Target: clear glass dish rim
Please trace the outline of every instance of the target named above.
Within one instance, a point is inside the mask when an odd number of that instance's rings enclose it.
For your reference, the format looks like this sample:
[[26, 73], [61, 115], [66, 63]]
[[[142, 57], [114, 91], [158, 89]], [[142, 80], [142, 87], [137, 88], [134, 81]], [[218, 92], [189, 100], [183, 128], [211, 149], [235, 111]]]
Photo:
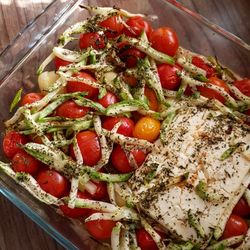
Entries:
[[[54, 228], [45, 221], [41, 216], [36, 213], [24, 202], [13, 193], [3, 186], [1, 179], [0, 180], [0, 193], [2, 194], [23, 212], [27, 216], [52, 237], [62, 246], [67, 249], [79, 249], [71, 241], [66, 238]], [[219, 34], [241, 47], [249, 51], [250, 51], [250, 45], [248, 44], [240, 38], [216, 24], [210, 21], [205, 17], [189, 9], [177, 1], [175, 0], [158, 0], [160, 1], [168, 3], [172, 5], [181, 12], [187, 14], [201, 24], [206, 26], [215, 32]], [[3, 58], [6, 53], [7, 53], [11, 50], [13, 46], [18, 43], [20, 38], [26, 33], [29, 32], [36, 23], [39, 18], [47, 13], [47, 12], [53, 5], [53, 4], [59, 0], [53, 0], [44, 10], [23, 28], [13, 40], [1, 51], [0, 56], [0, 62]], [[2, 81], [6, 78], [21, 64], [24, 57], [28, 56], [30, 52], [34, 49], [42, 38], [41, 38], [36, 41], [34, 41], [32, 46], [27, 50], [23, 51], [21, 58], [17, 59], [11, 66], [4, 75], [0, 75], [0, 86]], [[81, 2], [83, 0], [69, 0], [57, 19], [54, 23], [55, 24], [61, 20], [65, 15], [65, 13], [69, 10], [74, 6]], [[48, 32], [52, 29], [54, 24], [46, 29], [42, 35], [46, 34]]]

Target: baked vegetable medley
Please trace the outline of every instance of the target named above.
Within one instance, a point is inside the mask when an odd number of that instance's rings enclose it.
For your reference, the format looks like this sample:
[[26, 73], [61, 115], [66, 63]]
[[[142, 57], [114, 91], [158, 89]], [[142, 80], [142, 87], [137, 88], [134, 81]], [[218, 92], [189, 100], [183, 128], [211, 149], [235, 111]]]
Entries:
[[[242, 79], [219, 63], [216, 57], [200, 55], [180, 47], [176, 31], [166, 26], [153, 29], [149, 21], [149, 17], [142, 14], [133, 14], [119, 8], [80, 6], [92, 13], [91, 17], [66, 29], [49, 55], [37, 70], [40, 93], [22, 93], [22, 88], [17, 92], [10, 107], [10, 113], [15, 109], [14, 116], [5, 122], [6, 132], [3, 141], [3, 150], [10, 163], [0, 162], [0, 169], [44, 203], [55, 206], [62, 215], [81, 220], [93, 239], [108, 242], [113, 250], [139, 249], [146, 250], [162, 249], [177, 250], [206, 249], [210, 250], [229, 249], [250, 249], [250, 232], [249, 228], [250, 208], [250, 114], [250, 79]], [[45, 71], [53, 66], [55, 71]]]

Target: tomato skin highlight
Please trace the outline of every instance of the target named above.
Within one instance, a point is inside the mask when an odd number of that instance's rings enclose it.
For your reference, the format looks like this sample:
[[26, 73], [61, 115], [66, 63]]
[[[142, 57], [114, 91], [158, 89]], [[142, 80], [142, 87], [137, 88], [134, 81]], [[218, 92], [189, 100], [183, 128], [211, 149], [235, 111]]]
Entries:
[[179, 46], [178, 38], [176, 33], [172, 28], [166, 27], [162, 27], [153, 31], [150, 36], [149, 39], [151, 43], [153, 48], [170, 56], [174, 56]]
[[250, 215], [250, 208], [246, 200], [242, 197], [238, 202], [234, 208], [232, 213], [241, 217], [246, 217]]
[[99, 23], [100, 26], [107, 29], [107, 31], [105, 31], [105, 35], [109, 38], [114, 38], [120, 35], [122, 32], [124, 28], [124, 25], [118, 20], [123, 17], [119, 16], [113, 16]]
[[202, 58], [198, 57], [199, 56], [194, 56], [192, 59], [192, 64], [193, 64], [198, 67], [206, 71], [206, 77], [211, 77], [215, 75], [215, 70], [210, 66], [205, 63]]
[[68, 193], [69, 184], [66, 178], [56, 171], [54, 170], [44, 170], [40, 171], [36, 179], [41, 188], [46, 192], [58, 198], [61, 198], [66, 195], [67, 191]]
[[[70, 93], [75, 92], [88, 92], [86, 98], [92, 99], [96, 97], [97, 97], [99, 91], [98, 89], [87, 84], [83, 82], [72, 81], [68, 81], [66, 88], [68, 93], [69, 91]], [[77, 77], [92, 81], [93, 82], [97, 81], [89, 74], [85, 72], [80, 72], [72, 76], [75, 77]]]
[[76, 119], [74, 118], [79, 118], [84, 116], [88, 113], [89, 109], [90, 108], [84, 107], [82, 107], [78, 105], [73, 101], [66, 101], [58, 107], [56, 111], [56, 115], [62, 117]]
[[238, 80], [233, 83], [233, 85], [239, 89], [243, 94], [249, 97], [250, 97], [250, 79], [241, 79], [243, 80]]
[[[219, 94], [219, 93], [214, 90], [205, 87], [199, 86], [198, 85], [197, 89], [200, 93], [201, 95], [210, 99], [216, 99], [223, 103], [224, 104], [226, 100], [225, 99], [224, 97]], [[209, 79], [209, 83], [222, 88], [228, 93], [229, 93], [229, 89], [225, 82], [222, 80], [216, 77], [210, 77]]]
[[[61, 211], [62, 211], [65, 216], [72, 218], [76, 218], [88, 216], [92, 211], [91, 209], [83, 208], [69, 208], [67, 204], [64, 204], [59, 207]], [[91, 199], [92, 197], [86, 192], [82, 192], [78, 191], [77, 196], [77, 198], [86, 199], [92, 200]]]
[[41, 93], [29, 93], [25, 95], [24, 95], [21, 100], [20, 105], [23, 106], [27, 104], [31, 104], [42, 99], [45, 96]]
[[231, 214], [227, 222], [222, 236], [221, 239], [226, 239], [235, 236], [244, 235], [246, 234], [248, 230], [248, 226], [245, 220], [237, 215]]
[[97, 50], [99, 49], [103, 49], [106, 46], [103, 37], [101, 37], [98, 33], [94, 32], [89, 32], [91, 33], [85, 33], [80, 35], [79, 44], [80, 49], [85, 49], [89, 47], [92, 47]]
[[23, 172], [28, 173], [32, 175], [35, 175], [42, 166], [42, 163], [24, 151], [22, 152], [17, 152], [12, 159], [12, 167], [15, 172]]
[[160, 80], [162, 87], [169, 90], [177, 90], [180, 85], [181, 81], [181, 78], [177, 76], [177, 71], [180, 71], [182, 68], [178, 65], [171, 65], [165, 64], [161, 64], [157, 66], [157, 68]]
[[106, 240], [110, 239], [113, 227], [116, 225], [116, 222], [111, 220], [92, 220], [94, 221], [89, 221], [85, 223], [86, 228], [90, 235], [97, 240]]
[[139, 16], [134, 16], [136, 17], [132, 17], [127, 20], [126, 23], [130, 28], [133, 32], [132, 32], [127, 28], [125, 27], [124, 31], [125, 35], [132, 37], [136, 37], [140, 36], [143, 31], [145, 31], [148, 37], [149, 37], [153, 30], [150, 24], [141, 17]]
[[139, 120], [135, 125], [133, 132], [133, 136], [137, 138], [146, 140], [150, 142], [154, 142], [157, 138], [159, 136], [160, 132], [161, 123], [157, 120], [150, 117], [144, 117], [140, 119]]
[[[80, 150], [83, 158], [84, 163], [89, 166], [93, 166], [100, 160], [101, 156], [101, 148], [98, 137], [95, 132], [91, 131], [84, 131], [77, 134], [76, 137], [78, 144]], [[73, 146], [71, 144], [70, 153], [73, 158], [75, 158], [75, 155], [73, 150]]]
[[[114, 148], [111, 154], [111, 162], [112, 164], [118, 171], [122, 173], [126, 173], [134, 171], [134, 169], [130, 164], [126, 154], [120, 145], [117, 144]], [[146, 157], [145, 153], [141, 150], [132, 150], [131, 153], [132, 154], [134, 158], [136, 163], [137, 163], [138, 167], [140, 167], [144, 161]]]
[[103, 122], [102, 126], [103, 128], [108, 130], [111, 131], [115, 125], [116, 124], [121, 121], [121, 124], [119, 128], [118, 129], [117, 133], [122, 134], [122, 135], [131, 137], [133, 133], [134, 123], [131, 119], [124, 117], [107, 117]]
[[66, 66], [72, 63], [72, 62], [67, 61], [62, 59], [58, 57], [55, 57], [54, 62], [54, 63], [56, 70], [60, 70], [58, 69], [62, 66]]
[[13, 158], [16, 153], [25, 151], [19, 146], [26, 144], [28, 142], [28, 138], [25, 136], [15, 131], [11, 131], [7, 132], [3, 139], [3, 151], [6, 156], [11, 159], [12, 158]]
[[114, 94], [110, 92], [107, 92], [105, 96], [104, 96], [100, 99], [97, 101], [105, 108], [106, 108], [110, 105], [117, 103], [119, 101], [118, 97]]
[[145, 229], [141, 228], [136, 230], [136, 236], [138, 244], [141, 249], [142, 250], [158, 250], [158, 248], [155, 242], [151, 236]]

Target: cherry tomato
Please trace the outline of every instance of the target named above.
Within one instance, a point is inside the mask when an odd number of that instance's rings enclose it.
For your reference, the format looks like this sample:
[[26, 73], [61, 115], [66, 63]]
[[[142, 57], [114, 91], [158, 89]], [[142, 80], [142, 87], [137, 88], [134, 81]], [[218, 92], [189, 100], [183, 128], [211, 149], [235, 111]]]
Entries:
[[[61, 211], [62, 211], [65, 216], [72, 218], [76, 218], [88, 216], [92, 211], [91, 209], [83, 208], [73, 208], [73, 209], [68, 207], [68, 205], [64, 204], [66, 205], [62, 205], [59, 207]], [[92, 197], [86, 192], [82, 192], [78, 191], [77, 196], [79, 198], [83, 199], [87, 199], [91, 200]]]
[[[84, 131], [77, 134], [76, 137], [83, 159], [83, 160], [86, 165], [93, 166], [100, 160], [101, 156], [101, 148], [98, 137], [95, 132], [91, 131]], [[74, 159], [75, 157], [73, 147], [71, 147], [71, 155]]]
[[151, 236], [145, 229], [141, 228], [136, 230], [136, 236], [138, 244], [141, 249], [142, 250], [158, 250], [158, 248], [155, 242]]
[[107, 108], [108, 106], [118, 102], [119, 101], [116, 95], [110, 92], [107, 92], [105, 96], [104, 96], [100, 99], [98, 101], [103, 107]]
[[213, 67], [210, 66], [205, 63], [202, 58], [195, 56], [192, 59], [192, 64], [193, 64], [198, 67], [206, 71], [206, 77], [210, 77], [215, 75], [215, 69], [214, 71]]
[[170, 90], [177, 90], [179, 87], [181, 82], [181, 78], [177, 76], [177, 71], [180, 71], [181, 69], [182, 68], [178, 65], [173, 65], [163, 64], [159, 64], [157, 68], [161, 84], [163, 88]]
[[150, 39], [149, 39], [152, 44], [152, 47], [157, 50], [166, 54], [171, 55], [169, 56], [174, 56], [177, 50], [179, 45], [178, 38], [176, 32], [172, 29], [168, 27], [162, 27], [153, 31], [150, 36]]
[[92, 33], [87, 33], [81, 34], [79, 42], [79, 45], [80, 49], [85, 49], [89, 47], [93, 47], [95, 49], [103, 49], [105, 46], [105, 42], [103, 38], [98, 33], [90, 32]]
[[224, 239], [226, 239], [232, 237], [241, 235], [246, 234], [248, 230], [248, 226], [245, 220], [240, 217], [236, 215], [232, 214], [229, 218], [226, 224], [223, 234], [221, 238]]
[[119, 56], [123, 62], [125, 62], [127, 68], [132, 68], [136, 66], [139, 58], [145, 58], [145, 54], [139, 50], [135, 48], [131, 47], [132, 48], [125, 49], [123, 50], [122, 48], [122, 52], [119, 55]]
[[127, 28], [125, 28], [124, 33], [128, 36], [132, 37], [136, 37], [140, 36], [143, 31], [145, 31], [148, 37], [149, 37], [151, 33], [153, 30], [150, 24], [141, 17], [139, 16], [134, 16], [136, 17], [132, 17], [127, 20], [126, 23], [130, 28], [130, 30]]
[[246, 217], [250, 215], [250, 208], [246, 200], [242, 197], [238, 202], [234, 208], [232, 213], [241, 217]]
[[106, 198], [108, 195], [107, 189], [107, 185], [106, 182], [100, 181], [98, 182], [94, 182], [94, 185], [95, 183], [97, 190], [96, 188], [96, 192], [93, 194], [92, 195], [93, 199], [100, 200]]
[[56, 115], [62, 117], [76, 119], [74, 118], [79, 118], [84, 116], [88, 113], [89, 109], [90, 108], [80, 106], [78, 105], [73, 101], [66, 101], [66, 102], [62, 104], [58, 107], [56, 111]]
[[[73, 81], [69, 81], [67, 84], [66, 89], [67, 87], [67, 92], [88, 92], [88, 94], [86, 97], [91, 99], [95, 98], [98, 94], [98, 89], [87, 84], [88, 83]], [[80, 72], [75, 75], [72, 76], [81, 78], [94, 82], [96, 81], [91, 75], [85, 72]]]
[[124, 82], [132, 87], [135, 87], [137, 85], [137, 81], [136, 77], [128, 75], [125, 74], [123, 77]]
[[148, 100], [149, 104], [149, 108], [154, 111], [158, 111], [159, 107], [159, 103], [158, 102], [157, 97], [154, 90], [147, 87], [146, 86], [144, 93]]
[[39, 169], [42, 165], [42, 163], [30, 155], [25, 152], [19, 152], [15, 154], [12, 160], [12, 167], [15, 172], [24, 172], [28, 173], [32, 175], [36, 174]]
[[[41, 138], [41, 137], [35, 134], [31, 134], [27, 137], [29, 137], [29, 140], [34, 142], [38, 144], [43, 144], [43, 142]], [[52, 134], [48, 133], [50, 134], [46, 134], [46, 137], [50, 140], [52, 140]]]
[[23, 149], [19, 146], [26, 144], [28, 141], [27, 137], [19, 133], [14, 131], [9, 131], [11, 132], [7, 132], [3, 140], [3, 150], [5, 154], [8, 158], [13, 158], [15, 154], [19, 152], [23, 152]]
[[54, 170], [41, 170], [37, 177], [37, 181], [41, 188], [46, 192], [58, 198], [60, 198], [64, 196], [68, 191], [69, 184], [66, 178], [56, 171]]
[[134, 123], [131, 119], [124, 117], [107, 117], [103, 122], [102, 127], [103, 125], [103, 128], [108, 130], [111, 131], [115, 125], [116, 124], [119, 122], [121, 122], [121, 123], [120, 127], [119, 127], [117, 132], [125, 136], [132, 136], [133, 133]]
[[111, 220], [92, 220], [94, 221], [89, 221], [85, 223], [86, 228], [90, 235], [97, 240], [106, 240], [110, 239], [113, 227], [116, 225], [116, 222]]
[[27, 104], [31, 104], [42, 99], [44, 97], [42, 93], [29, 93], [27, 94], [22, 97], [20, 105], [23, 106]]
[[105, 20], [98, 24], [101, 26], [107, 29], [107, 32], [106, 30], [105, 35], [109, 38], [114, 38], [120, 35], [122, 32], [124, 28], [124, 26], [122, 22], [119, 20], [123, 17], [119, 16], [114, 16]]
[[[217, 91], [204, 87], [198, 86], [197, 88], [201, 95], [206, 97], [210, 99], [216, 99], [223, 103], [225, 103], [225, 98], [218, 93]], [[229, 93], [229, 89], [228, 87], [224, 81], [216, 77], [210, 77], [209, 79], [209, 83], [222, 88], [228, 93]]]
[[133, 136], [140, 139], [144, 139], [150, 141], [148, 142], [152, 142], [156, 140], [160, 133], [160, 129], [161, 125], [159, 121], [150, 117], [143, 117], [136, 123], [133, 132]]
[[242, 80], [238, 80], [233, 83], [233, 85], [239, 89], [243, 94], [250, 97], [250, 79], [244, 79]]
[[66, 66], [72, 63], [72, 62], [67, 61], [62, 59], [58, 57], [55, 57], [54, 62], [56, 70], [57, 70], [62, 66]]
[[[130, 164], [126, 154], [120, 145], [116, 145], [113, 150], [111, 156], [111, 160], [112, 164], [116, 169], [122, 173], [126, 173], [134, 171], [134, 169]], [[138, 167], [140, 167], [144, 161], [146, 157], [145, 153], [141, 150], [132, 150], [130, 153], [132, 154], [134, 158], [136, 163], [137, 163]]]

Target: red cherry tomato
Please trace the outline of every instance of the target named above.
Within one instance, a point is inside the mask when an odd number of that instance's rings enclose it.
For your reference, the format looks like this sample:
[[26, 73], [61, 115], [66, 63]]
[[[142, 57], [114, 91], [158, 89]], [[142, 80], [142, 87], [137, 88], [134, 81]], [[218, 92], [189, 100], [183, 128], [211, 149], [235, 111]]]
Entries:
[[82, 107], [78, 105], [73, 101], [66, 101], [66, 102], [62, 104], [58, 107], [56, 111], [56, 115], [62, 117], [76, 119], [74, 118], [79, 118], [84, 116], [88, 113], [89, 109], [90, 108], [84, 107]]
[[[112, 164], [116, 169], [122, 173], [126, 173], [134, 171], [134, 169], [130, 164], [125, 152], [124, 151], [121, 147], [120, 145], [116, 145], [113, 150], [112, 154], [111, 155], [111, 160]], [[139, 168], [141, 166], [144, 161], [146, 157], [145, 153], [141, 150], [132, 150], [131, 153], [133, 156]]]
[[125, 62], [127, 68], [131, 68], [136, 66], [139, 58], [145, 58], [145, 54], [139, 50], [135, 48], [132, 48], [134, 47], [123, 50], [122, 48], [122, 52], [119, 55], [119, 56], [123, 62]]
[[210, 77], [214, 75], [215, 75], [215, 70], [210, 66], [205, 63], [200, 57], [194, 56], [192, 59], [192, 64], [193, 64], [198, 67], [206, 71], [206, 77]]
[[114, 16], [105, 20], [98, 24], [101, 26], [107, 29], [107, 32], [106, 30], [105, 35], [109, 38], [114, 38], [118, 36], [122, 33], [124, 26], [122, 22], [119, 20], [123, 17], [119, 16]]
[[236, 215], [232, 214], [229, 218], [226, 224], [223, 234], [221, 238], [224, 239], [226, 239], [232, 237], [241, 235], [246, 234], [248, 230], [248, 226], [245, 220], [242, 218]]
[[[62, 211], [65, 216], [72, 218], [76, 218], [88, 216], [92, 211], [91, 209], [83, 208], [73, 208], [73, 209], [68, 207], [68, 205], [64, 204], [66, 205], [62, 205], [59, 207], [61, 211]], [[91, 200], [92, 197], [86, 192], [82, 192], [78, 191], [77, 196], [79, 198], [83, 199], [87, 199]]]
[[64, 60], [58, 57], [55, 57], [54, 62], [56, 70], [57, 70], [62, 66], [66, 66], [70, 64], [71, 64], [71, 62]]
[[102, 127], [103, 125], [103, 128], [108, 130], [111, 131], [115, 125], [116, 124], [119, 122], [121, 122], [121, 124], [117, 132], [125, 136], [132, 136], [133, 133], [134, 123], [130, 118], [122, 117], [107, 117], [103, 122]]
[[130, 28], [130, 30], [127, 28], [125, 28], [124, 33], [128, 36], [132, 37], [136, 37], [140, 36], [143, 31], [145, 31], [148, 37], [149, 37], [151, 33], [153, 30], [150, 24], [141, 17], [139, 16], [134, 16], [136, 17], [132, 17], [127, 20], [126, 23]]
[[94, 221], [90, 221], [86, 222], [86, 228], [90, 235], [97, 240], [106, 240], [110, 239], [113, 227], [116, 225], [116, 222], [111, 220], [92, 220]]
[[177, 50], [179, 45], [178, 38], [176, 32], [172, 29], [168, 27], [162, 27], [153, 31], [150, 36], [150, 39], [149, 39], [152, 44], [152, 47], [157, 50], [166, 54], [171, 55], [169, 56], [174, 56]]
[[20, 105], [23, 106], [27, 104], [31, 104], [42, 99], [44, 97], [42, 93], [29, 93], [27, 94], [22, 97]]
[[96, 184], [96, 188], [97, 188], [95, 193], [93, 194], [92, 195], [93, 199], [100, 200], [106, 198], [108, 195], [107, 190], [107, 186], [105, 182], [100, 181], [98, 182], [94, 182], [95, 186]]
[[[84, 131], [79, 133], [78, 133], [76, 137], [83, 159], [83, 160], [86, 165], [93, 166], [100, 160], [101, 156], [101, 148], [98, 137], [95, 132], [89, 131]], [[75, 157], [73, 147], [71, 147], [71, 155], [74, 159]]]
[[242, 80], [238, 80], [233, 83], [233, 85], [239, 89], [243, 94], [250, 97], [250, 79], [244, 79]]
[[[40, 136], [39, 136], [35, 134], [30, 134], [28, 137], [30, 141], [32, 141], [38, 144], [43, 144], [43, 142]], [[52, 134], [48, 133], [47, 135], [46, 133], [46, 137], [50, 140], [52, 140]]]
[[250, 215], [250, 208], [246, 200], [242, 197], [238, 202], [234, 208], [232, 213], [241, 217], [246, 217]]
[[177, 71], [181, 70], [181, 67], [177, 65], [160, 64], [157, 68], [161, 83], [162, 87], [169, 90], [177, 90], [180, 84], [181, 80], [182, 79], [178, 77], [177, 72]]
[[41, 170], [37, 177], [37, 181], [42, 189], [46, 192], [58, 198], [60, 198], [64, 196], [68, 191], [69, 184], [66, 178], [56, 171], [54, 170]]
[[[98, 94], [98, 89], [89, 85], [88, 84], [83, 82], [69, 81], [67, 84], [66, 89], [67, 87], [67, 92], [88, 92], [88, 94], [86, 97], [91, 99], [95, 98]], [[85, 72], [80, 72], [75, 75], [72, 76], [81, 78], [94, 82], [96, 81], [91, 75]]]
[[9, 131], [11, 132], [7, 132], [3, 140], [3, 150], [5, 154], [8, 158], [13, 158], [15, 154], [19, 152], [23, 152], [23, 148], [22, 150], [20, 146], [26, 144], [28, 141], [27, 137], [19, 133], [14, 131]]
[[136, 77], [128, 75], [124, 75], [123, 78], [124, 82], [132, 87], [135, 87], [137, 85], [137, 81]]
[[105, 46], [105, 42], [103, 38], [97, 33], [91, 32], [93, 33], [87, 33], [81, 34], [79, 42], [79, 45], [80, 49], [85, 49], [89, 47], [93, 47], [95, 49], [103, 49]]
[[100, 99], [98, 101], [103, 107], [107, 108], [108, 106], [118, 102], [119, 101], [116, 95], [110, 92], [107, 92], [105, 96], [104, 96]]
[[145, 229], [141, 228], [136, 230], [136, 236], [138, 244], [141, 249], [142, 250], [158, 250], [158, 248], [155, 242], [151, 236]]
[[[216, 99], [223, 103], [225, 103], [225, 98], [218, 93], [217, 91], [204, 87], [198, 86], [197, 88], [201, 95], [206, 97], [210, 99]], [[229, 89], [225, 82], [222, 80], [216, 77], [210, 77], [209, 79], [209, 83], [222, 88], [228, 93], [229, 93]]]
[[38, 170], [42, 167], [42, 163], [30, 155], [25, 152], [19, 152], [15, 154], [12, 160], [12, 167], [15, 172], [24, 172], [28, 173], [32, 175], [36, 174]]

